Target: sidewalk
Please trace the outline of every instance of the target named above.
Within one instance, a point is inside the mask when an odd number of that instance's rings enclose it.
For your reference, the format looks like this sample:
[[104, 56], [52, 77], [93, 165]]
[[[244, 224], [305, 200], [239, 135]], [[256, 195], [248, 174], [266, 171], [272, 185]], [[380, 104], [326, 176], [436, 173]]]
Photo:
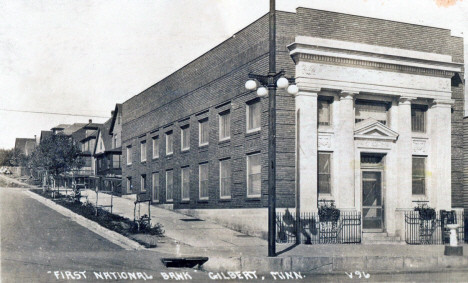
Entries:
[[[297, 271], [313, 273], [325, 273], [337, 271], [361, 270], [374, 271], [396, 271], [423, 270], [432, 271], [450, 268], [463, 269], [468, 268], [468, 257], [450, 257], [444, 256], [444, 245], [380, 245], [376, 244], [324, 245], [302, 245], [296, 246], [281, 244], [277, 245], [278, 256], [274, 258], [267, 258], [267, 241], [240, 233], [211, 222], [205, 221], [151, 205], [151, 213], [152, 223], [161, 223], [164, 227], [168, 241], [153, 249], [157, 252], [179, 257], [186, 256], [205, 256], [211, 259], [203, 266], [207, 271], [254, 270], [266, 272], [273, 271]], [[113, 213], [133, 219], [134, 207], [133, 200], [120, 197], [113, 197]], [[99, 193], [99, 205], [110, 205], [110, 195]], [[94, 191], [86, 190], [89, 201], [95, 203], [96, 195]], [[146, 214], [148, 210], [147, 204], [141, 204], [141, 214]], [[464, 245], [465, 254], [467, 253], [468, 245]]]

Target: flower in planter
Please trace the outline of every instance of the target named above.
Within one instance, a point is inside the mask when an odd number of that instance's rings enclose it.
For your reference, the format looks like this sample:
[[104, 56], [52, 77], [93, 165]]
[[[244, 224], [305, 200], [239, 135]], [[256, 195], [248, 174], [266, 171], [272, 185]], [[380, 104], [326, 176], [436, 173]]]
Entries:
[[335, 205], [334, 201], [320, 200], [319, 202], [318, 213], [320, 222], [337, 222], [340, 216], [340, 211]]
[[432, 208], [427, 205], [427, 203], [421, 202], [419, 202], [417, 207], [413, 210], [419, 212], [419, 218], [422, 220], [434, 220], [436, 217], [436, 213], [435, 209]]

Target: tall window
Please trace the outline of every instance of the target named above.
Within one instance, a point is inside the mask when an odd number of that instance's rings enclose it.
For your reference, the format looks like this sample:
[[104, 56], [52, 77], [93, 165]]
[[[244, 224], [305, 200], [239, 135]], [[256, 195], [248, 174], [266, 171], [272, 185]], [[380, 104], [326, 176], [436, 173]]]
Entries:
[[209, 143], [209, 126], [208, 119], [206, 119], [199, 122], [199, 146], [206, 145]]
[[131, 146], [127, 146], [126, 151], [127, 165], [131, 165], [132, 163], [132, 148]]
[[204, 163], [206, 164], [200, 164], [199, 167], [199, 195], [200, 199], [208, 199], [209, 195], [208, 184], [208, 163]]
[[127, 192], [131, 192], [133, 189], [132, 183], [132, 179], [131, 177], [127, 177]]
[[330, 194], [331, 192], [331, 172], [330, 168], [331, 158], [331, 153], [319, 153], [318, 158], [318, 189], [319, 193], [324, 194]]
[[159, 177], [159, 173], [157, 172], [152, 174], [152, 194], [153, 202], [155, 202], [159, 201], [160, 181]]
[[220, 197], [223, 198], [230, 198], [231, 196], [231, 164], [230, 159], [228, 159], [220, 161]]
[[186, 127], [181, 128], [181, 149], [184, 150], [188, 150], [190, 147], [190, 129], [188, 126], [184, 126]]
[[117, 169], [121, 168], [121, 163], [120, 165], [121, 159], [121, 155], [115, 154], [113, 154], [112, 157], [112, 167], [113, 169]]
[[259, 101], [258, 101], [247, 104], [247, 132], [251, 132], [255, 131], [260, 130], [261, 124], [261, 106]]
[[190, 190], [189, 181], [189, 173], [190, 175], [189, 167], [185, 167], [181, 169], [181, 188], [182, 200], [189, 200], [189, 194]]
[[145, 192], [147, 187], [147, 185], [146, 174], [142, 174], [144, 175], [141, 175], [141, 192]]
[[153, 136], [152, 142], [152, 146], [153, 154], [152, 152], [153, 158], [158, 158], [159, 156], [159, 140], [158, 136], [154, 137]]
[[171, 131], [166, 133], [166, 155], [169, 155], [173, 153], [173, 132]]
[[355, 123], [358, 123], [368, 118], [372, 118], [376, 120], [385, 125], [387, 124], [388, 118], [387, 114], [389, 107], [389, 103], [385, 102], [378, 101], [362, 100], [356, 100], [355, 105]]
[[167, 171], [166, 172], [166, 201], [173, 201], [173, 170], [169, 170]]
[[425, 168], [426, 158], [424, 157], [413, 157], [412, 160], [412, 194], [415, 195], [425, 195]]
[[259, 154], [255, 154], [247, 156], [247, 190], [248, 196], [260, 196], [261, 190], [261, 155]]
[[318, 105], [318, 124], [321, 125], [331, 125], [331, 110], [330, 112], [331, 101], [328, 99], [320, 99], [317, 101]]
[[423, 134], [426, 130], [426, 118], [427, 106], [425, 105], [418, 105], [412, 104], [411, 107], [411, 118], [412, 132], [423, 132]]
[[231, 134], [230, 131], [230, 112], [229, 110], [219, 114], [219, 139], [222, 140], [229, 139]]
[[140, 144], [140, 154], [141, 162], [142, 162], [146, 161], [147, 149], [146, 145], [146, 141], [142, 141]]

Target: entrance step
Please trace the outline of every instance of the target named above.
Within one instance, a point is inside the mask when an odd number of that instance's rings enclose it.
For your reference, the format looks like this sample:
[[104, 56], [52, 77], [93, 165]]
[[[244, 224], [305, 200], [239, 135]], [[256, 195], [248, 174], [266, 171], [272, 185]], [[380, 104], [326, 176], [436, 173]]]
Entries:
[[362, 235], [362, 243], [365, 244], [404, 244], [405, 242], [401, 240], [399, 236], [389, 236], [388, 233], [382, 232], [376, 232], [372, 233], [368, 232], [363, 232]]

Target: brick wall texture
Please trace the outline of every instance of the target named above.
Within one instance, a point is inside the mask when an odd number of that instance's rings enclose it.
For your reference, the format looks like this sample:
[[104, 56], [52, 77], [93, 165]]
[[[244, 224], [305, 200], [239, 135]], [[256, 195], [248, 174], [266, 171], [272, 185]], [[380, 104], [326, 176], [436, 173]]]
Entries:
[[[268, 15], [265, 15], [230, 38], [161, 81], [123, 103], [122, 157], [123, 191], [129, 193], [139, 192], [142, 173], [146, 175], [148, 189], [152, 187], [152, 173], [159, 174], [159, 202], [166, 203], [166, 170], [173, 170], [174, 208], [251, 208], [267, 206], [267, 180], [268, 118], [268, 99], [260, 99], [261, 109], [261, 130], [254, 133], [246, 133], [246, 106], [248, 102], [258, 99], [256, 93], [245, 90], [244, 85], [249, 73], [268, 74]], [[277, 70], [285, 70], [287, 76], [295, 76], [295, 64], [289, 55], [287, 47], [299, 35], [327, 38], [451, 55], [459, 62], [464, 58], [462, 40], [451, 36], [448, 30], [302, 8], [298, 8], [296, 13], [277, 12]], [[295, 137], [294, 98], [281, 89], [277, 93], [277, 207], [293, 207], [295, 203]], [[453, 165], [460, 165], [462, 161], [462, 136], [463, 87], [453, 86], [453, 96], [457, 101], [454, 107], [453, 130]], [[257, 198], [248, 198], [246, 178], [247, 156], [258, 153], [262, 155], [261, 196]], [[219, 189], [219, 160], [231, 159], [231, 199], [221, 199]], [[209, 163], [209, 197], [206, 201], [199, 198], [199, 166], [203, 163]], [[231, 138], [227, 141], [219, 141], [219, 114], [228, 110], [231, 114]], [[181, 202], [181, 168], [188, 166], [190, 171], [190, 200]], [[199, 132], [199, 121], [207, 119], [209, 124], [209, 145], [200, 147], [198, 138]], [[189, 125], [190, 139], [190, 150], [181, 152], [181, 129]], [[456, 189], [453, 193], [454, 199], [463, 193], [462, 172], [454, 171], [453, 180]], [[166, 133], [172, 131], [174, 140], [173, 154], [166, 156]], [[152, 159], [152, 138], [159, 139], [159, 158]], [[146, 162], [140, 162], [140, 143], [146, 140], [147, 148]], [[125, 165], [127, 145], [132, 147], [132, 162], [130, 166]], [[133, 191], [127, 187], [126, 177], [132, 177]]]

